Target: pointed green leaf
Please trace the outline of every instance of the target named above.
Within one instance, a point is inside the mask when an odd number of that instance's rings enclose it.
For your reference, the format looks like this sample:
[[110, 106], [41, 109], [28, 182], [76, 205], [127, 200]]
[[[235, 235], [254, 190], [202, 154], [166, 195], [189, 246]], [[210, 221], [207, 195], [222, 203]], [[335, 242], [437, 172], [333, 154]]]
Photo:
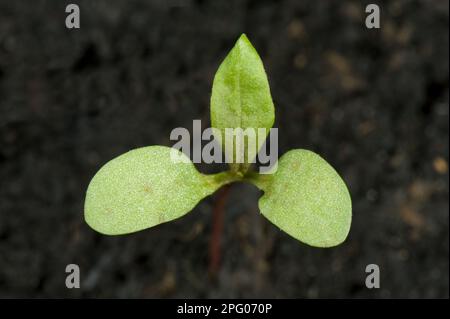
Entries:
[[[238, 40], [235, 45], [220, 66], [215, 76], [212, 89], [211, 104], [211, 120], [212, 126], [220, 131], [223, 149], [225, 145], [225, 128], [241, 128], [245, 130], [249, 128], [255, 129], [254, 139], [250, 134], [243, 143], [243, 153], [241, 148], [234, 147], [233, 157], [236, 164], [236, 158], [242, 158], [243, 162], [247, 164], [253, 160], [257, 153], [259, 145], [263, 143], [274, 121], [274, 107], [266, 74], [261, 60], [257, 52], [244, 33]], [[257, 128], [266, 128], [265, 134], [258, 133]], [[241, 165], [240, 170], [245, 170], [250, 165]], [[232, 154], [226, 152], [230, 159]]]
[[351, 225], [351, 199], [345, 183], [334, 169], [323, 159], [312, 151], [298, 149], [290, 151], [280, 158], [277, 171], [272, 175], [261, 175], [259, 180], [253, 182], [265, 192], [259, 201], [259, 207], [262, 214], [274, 224], [293, 237], [309, 245], [319, 247], [328, 247], [335, 246], [343, 242], [347, 236]]
[[[92, 228], [101, 233], [111, 235], [130, 233], [154, 226], [183, 216], [196, 206], [201, 199], [215, 191], [221, 185], [209, 176], [199, 173], [186, 156], [177, 150], [161, 146], [152, 146], [133, 150], [110, 161], [99, 170], [90, 183], [87, 191], [85, 203], [85, 220]], [[170, 156], [171, 150], [175, 151], [186, 159], [188, 163], [175, 163]]]

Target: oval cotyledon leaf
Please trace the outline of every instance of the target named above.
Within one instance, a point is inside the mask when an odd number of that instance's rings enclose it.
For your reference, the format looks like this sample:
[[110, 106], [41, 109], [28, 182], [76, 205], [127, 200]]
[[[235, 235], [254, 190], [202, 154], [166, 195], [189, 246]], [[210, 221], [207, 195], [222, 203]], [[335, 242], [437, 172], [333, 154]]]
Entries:
[[300, 241], [315, 247], [330, 247], [338, 245], [346, 239], [351, 225], [352, 213], [351, 198], [345, 183], [334, 169], [323, 158], [311, 151], [296, 149], [288, 152], [281, 157], [278, 164], [278, 168], [274, 174], [262, 176], [261, 183], [255, 182], [265, 193], [259, 200], [259, 207], [262, 214], [283, 231]]
[[85, 203], [85, 221], [94, 229], [102, 234], [114, 235], [130, 233], [145, 229], [180, 217], [192, 210], [201, 199], [213, 193], [221, 184], [216, 182], [210, 176], [201, 174], [184, 154], [176, 150], [182, 157], [186, 157], [186, 163], [175, 163], [171, 157], [172, 148], [161, 146], [150, 146], [130, 151], [110, 161], [99, 170], [90, 183], [87, 191]]

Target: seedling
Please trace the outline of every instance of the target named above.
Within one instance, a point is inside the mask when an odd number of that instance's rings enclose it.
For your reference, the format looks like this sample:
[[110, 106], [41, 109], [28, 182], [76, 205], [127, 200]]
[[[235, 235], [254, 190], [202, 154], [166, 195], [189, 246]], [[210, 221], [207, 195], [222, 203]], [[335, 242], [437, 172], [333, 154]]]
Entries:
[[[351, 222], [351, 199], [345, 184], [338, 174], [323, 158], [311, 151], [300, 149], [290, 150], [279, 159], [276, 171], [271, 174], [260, 174], [253, 169], [251, 164], [256, 154], [246, 152], [241, 163], [231, 163], [229, 171], [209, 175], [201, 174], [187, 156], [180, 152], [179, 156], [186, 156], [185, 163], [174, 163], [171, 159], [172, 148], [161, 146], [149, 146], [130, 151], [110, 161], [99, 170], [90, 183], [85, 199], [85, 220], [94, 229], [102, 234], [113, 235], [132, 233], [176, 219], [188, 213], [204, 198], [227, 184], [240, 181], [254, 184], [264, 193], [258, 201], [261, 214], [282, 230], [299, 241], [315, 247], [331, 247], [342, 243], [348, 235]], [[214, 78], [211, 100], [211, 121], [213, 128], [224, 133], [226, 128], [253, 128], [256, 132], [260, 128], [270, 129], [274, 121], [274, 107], [266, 74], [261, 59], [247, 37], [243, 34], [220, 66]], [[256, 134], [256, 140], [246, 139], [244, 149], [265, 140], [267, 135]]]

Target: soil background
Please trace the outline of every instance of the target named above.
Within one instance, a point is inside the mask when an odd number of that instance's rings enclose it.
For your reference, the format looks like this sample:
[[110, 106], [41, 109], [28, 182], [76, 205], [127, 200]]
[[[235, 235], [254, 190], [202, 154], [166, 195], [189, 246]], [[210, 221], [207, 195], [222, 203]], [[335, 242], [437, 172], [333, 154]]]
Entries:
[[[171, 0], [75, 1], [81, 8], [81, 28], [69, 30], [65, 26], [67, 1], [0, 1], [0, 297], [170, 297], [379, 298], [414, 298], [449, 297], [449, 177], [448, 173], [449, 111], [449, 1], [375, 1], [381, 8], [381, 29], [366, 29], [364, 6], [373, 1], [207, 1]], [[90, 179], [103, 164], [130, 149], [150, 145], [173, 145], [168, 136], [174, 127], [192, 127], [192, 119], [200, 119], [209, 127], [209, 99], [214, 72], [241, 33], [246, 33], [260, 54], [267, 71], [276, 108], [280, 154], [297, 147], [316, 151], [331, 163], [347, 183], [353, 199], [353, 224], [347, 241], [334, 249], [316, 249], [295, 241], [260, 215], [256, 202], [261, 193], [252, 185], [234, 184], [226, 206], [221, 270], [215, 281], [207, 276], [212, 209], [216, 194], [204, 200], [188, 216], [135, 234], [113, 237], [101, 236], [86, 225], [83, 218], [84, 195]], [[81, 289], [65, 288], [66, 264], [77, 263], [81, 270]], [[376, 263], [381, 269], [381, 289], [367, 289], [365, 267]], [[199, 169], [205, 172], [216, 169], [200, 164]]]

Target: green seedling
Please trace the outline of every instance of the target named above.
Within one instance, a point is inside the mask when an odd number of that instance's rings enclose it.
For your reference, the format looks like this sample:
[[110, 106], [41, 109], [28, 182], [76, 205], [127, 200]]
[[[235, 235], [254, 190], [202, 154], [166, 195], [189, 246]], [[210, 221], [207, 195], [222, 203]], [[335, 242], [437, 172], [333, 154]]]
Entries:
[[[282, 230], [299, 241], [315, 247], [331, 247], [342, 243], [347, 237], [351, 222], [351, 199], [345, 184], [339, 175], [323, 158], [311, 151], [300, 149], [290, 150], [278, 160], [277, 170], [271, 174], [261, 174], [252, 169], [251, 163], [255, 154], [249, 151], [241, 163], [232, 163], [228, 171], [210, 175], [199, 173], [190, 159], [184, 158], [188, 163], [173, 163], [170, 155], [173, 149], [165, 146], [150, 146], [129, 151], [105, 164], [93, 178], [88, 187], [85, 203], [85, 220], [94, 230], [107, 235], [117, 235], [135, 232], [173, 220], [187, 214], [204, 198], [225, 185], [234, 182], [249, 182], [257, 186], [264, 193], [259, 200], [260, 213]], [[270, 129], [274, 121], [274, 107], [266, 74], [260, 57], [246, 36], [242, 35], [220, 66], [214, 78], [211, 100], [211, 124], [216, 130], [223, 131], [227, 128], [263, 128]], [[253, 143], [260, 144], [268, 135], [256, 135], [256, 141], [246, 140], [243, 148], [248, 150]], [[179, 156], [186, 156], [180, 152]]]

